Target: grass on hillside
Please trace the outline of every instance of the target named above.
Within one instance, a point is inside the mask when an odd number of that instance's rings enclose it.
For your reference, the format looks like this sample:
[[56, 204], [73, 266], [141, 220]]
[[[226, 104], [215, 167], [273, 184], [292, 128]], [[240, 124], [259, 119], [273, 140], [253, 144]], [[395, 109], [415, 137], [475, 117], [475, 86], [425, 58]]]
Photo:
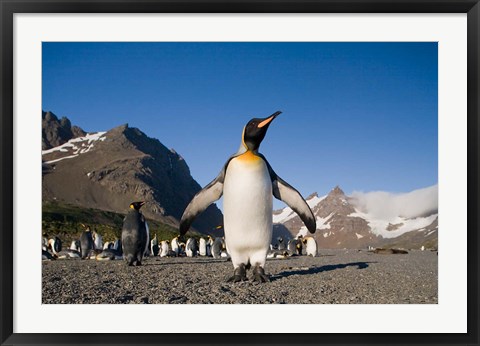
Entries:
[[[63, 242], [69, 242], [79, 239], [80, 235], [84, 230], [82, 224], [88, 225], [102, 236], [104, 242], [111, 241], [121, 238], [121, 231], [125, 215], [123, 214], [90, 208], [87, 208], [55, 202], [44, 202], [42, 208], [42, 235], [46, 237], [59, 236]], [[171, 239], [178, 235], [178, 231], [175, 227], [156, 221], [147, 219], [150, 231], [151, 239], [157, 233], [157, 239], [162, 240]], [[192, 232], [190, 236], [201, 236]]]

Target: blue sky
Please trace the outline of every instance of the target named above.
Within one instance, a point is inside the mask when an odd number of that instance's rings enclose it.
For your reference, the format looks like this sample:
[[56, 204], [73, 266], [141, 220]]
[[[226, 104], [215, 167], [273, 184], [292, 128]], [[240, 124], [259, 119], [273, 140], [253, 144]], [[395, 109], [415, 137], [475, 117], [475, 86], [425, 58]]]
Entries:
[[438, 124], [437, 107], [438, 67], [436, 43], [43, 43], [42, 109], [66, 117], [86, 131], [104, 131], [125, 123], [139, 128], [149, 136], [157, 138], [166, 146], [174, 149], [185, 158], [195, 179], [203, 186], [216, 176], [227, 158], [238, 149], [243, 126], [253, 117], [265, 117], [278, 110], [283, 112], [271, 125], [260, 149], [278, 174], [306, 196], [313, 192], [323, 195], [339, 184], [347, 194], [356, 191], [376, 191], [405, 192], [436, 184], [438, 173]]

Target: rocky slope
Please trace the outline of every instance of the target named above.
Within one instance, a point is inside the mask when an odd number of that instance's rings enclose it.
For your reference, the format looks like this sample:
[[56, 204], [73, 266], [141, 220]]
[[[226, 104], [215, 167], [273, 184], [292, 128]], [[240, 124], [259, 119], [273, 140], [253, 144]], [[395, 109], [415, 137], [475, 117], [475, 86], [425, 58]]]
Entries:
[[[147, 202], [142, 209], [146, 217], [172, 225], [177, 226], [184, 209], [191, 199], [202, 187], [193, 179], [186, 163], [174, 150], [169, 149], [156, 139], [150, 138], [138, 129], [131, 128], [126, 124], [105, 132], [91, 133], [73, 138], [53, 148], [42, 151], [43, 165], [44, 170], [42, 189], [44, 201], [56, 201], [91, 208], [124, 213], [132, 201], [143, 200]], [[218, 225], [222, 223], [223, 218], [219, 209], [213, 204], [194, 222], [193, 227], [202, 232], [209, 233]], [[55, 122], [45, 122], [44, 134], [62, 132]], [[59, 134], [45, 138], [45, 143], [60, 143], [60, 138], [65, 139], [64, 135]], [[63, 123], [70, 124], [67, 118]]]

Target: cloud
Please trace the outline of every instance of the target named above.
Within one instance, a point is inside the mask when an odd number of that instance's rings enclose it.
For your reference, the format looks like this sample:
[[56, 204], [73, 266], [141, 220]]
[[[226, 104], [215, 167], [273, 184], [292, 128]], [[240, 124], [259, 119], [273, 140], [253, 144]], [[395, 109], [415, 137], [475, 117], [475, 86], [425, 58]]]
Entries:
[[382, 191], [365, 193], [356, 191], [352, 193], [350, 202], [360, 211], [371, 215], [377, 218], [386, 220], [395, 218], [396, 216], [400, 216], [408, 218], [413, 218], [430, 214], [438, 211], [438, 184], [429, 187], [416, 190], [406, 193], [396, 194]]

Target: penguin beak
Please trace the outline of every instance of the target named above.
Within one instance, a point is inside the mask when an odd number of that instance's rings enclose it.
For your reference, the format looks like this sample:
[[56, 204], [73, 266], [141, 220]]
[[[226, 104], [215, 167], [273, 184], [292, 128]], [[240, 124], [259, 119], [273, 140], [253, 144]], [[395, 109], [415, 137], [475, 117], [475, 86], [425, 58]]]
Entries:
[[258, 124], [257, 128], [262, 128], [267, 125], [272, 121], [280, 114], [281, 114], [281, 111], [278, 111], [276, 112]]

